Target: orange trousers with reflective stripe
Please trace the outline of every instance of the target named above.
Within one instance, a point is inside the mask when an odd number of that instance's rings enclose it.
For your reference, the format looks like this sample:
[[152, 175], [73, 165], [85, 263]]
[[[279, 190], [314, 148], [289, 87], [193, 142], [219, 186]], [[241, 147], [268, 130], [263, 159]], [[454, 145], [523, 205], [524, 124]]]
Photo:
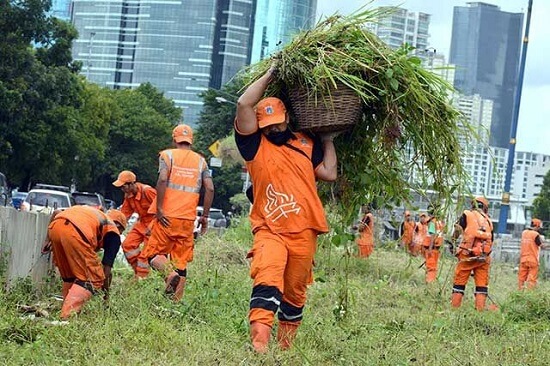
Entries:
[[194, 239], [193, 237], [194, 221], [192, 220], [169, 218], [171, 224], [167, 227], [162, 226], [155, 218], [151, 230], [151, 235], [146, 245], [142, 251], [143, 257], [149, 259], [159, 255], [169, 256], [177, 269], [182, 270], [186, 269], [187, 263], [193, 260]]
[[48, 235], [52, 243], [53, 260], [58, 269], [60, 274], [63, 279], [74, 278], [84, 282], [90, 283], [94, 288], [98, 289], [102, 288], [104, 281], [104, 274], [103, 267], [97, 254], [92, 246], [85, 241], [80, 235], [74, 226], [64, 219], [57, 219], [50, 224], [48, 230]]
[[[283, 294], [282, 300], [296, 307], [304, 307], [307, 296], [307, 286], [313, 283], [313, 262], [317, 244], [317, 232], [313, 230], [305, 230], [299, 233], [283, 234], [276, 234], [266, 229], [260, 229], [255, 233], [253, 247], [250, 253], [252, 260], [250, 271], [250, 275], [253, 280], [253, 286], [263, 285], [276, 287]], [[274, 313], [261, 308], [252, 308], [249, 313], [249, 319], [250, 323], [257, 321], [272, 326], [274, 319]]]
[[518, 288], [522, 290], [526, 281], [527, 283], [527, 288], [532, 289], [537, 285], [538, 277], [539, 264], [535, 262], [527, 261], [529, 262], [524, 262], [520, 263], [519, 267], [518, 278]]
[[[147, 226], [140, 221], [138, 221], [129, 232], [122, 244], [123, 251], [128, 262], [132, 267], [136, 273], [142, 274], [142, 276], [146, 276], [150, 269], [146, 265], [148, 262], [147, 258], [143, 255], [143, 251], [146, 245], [147, 245], [148, 237], [146, 236]], [[139, 247], [143, 242], [143, 248]], [[143, 265], [138, 266], [138, 262]]]

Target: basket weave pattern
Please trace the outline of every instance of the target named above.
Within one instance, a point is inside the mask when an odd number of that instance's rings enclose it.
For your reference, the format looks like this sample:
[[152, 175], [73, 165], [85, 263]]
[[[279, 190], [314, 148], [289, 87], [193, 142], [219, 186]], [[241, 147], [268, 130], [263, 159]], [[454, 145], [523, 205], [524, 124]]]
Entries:
[[289, 98], [292, 110], [296, 118], [296, 124], [299, 130], [308, 130], [314, 132], [334, 132], [349, 129], [362, 118], [362, 102], [360, 97], [350, 88], [342, 84], [337, 84], [339, 88], [331, 90], [331, 96], [316, 98], [308, 95], [307, 90], [300, 88], [296, 88], [289, 90]]

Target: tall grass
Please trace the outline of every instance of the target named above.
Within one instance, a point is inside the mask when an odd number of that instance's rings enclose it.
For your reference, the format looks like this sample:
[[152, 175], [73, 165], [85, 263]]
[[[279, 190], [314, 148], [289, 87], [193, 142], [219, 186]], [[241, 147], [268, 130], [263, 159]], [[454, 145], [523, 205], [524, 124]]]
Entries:
[[[283, 353], [274, 344], [267, 355], [256, 355], [249, 349], [247, 314], [251, 286], [245, 257], [252, 239], [245, 219], [220, 237], [213, 235], [200, 238], [196, 244], [195, 260], [188, 267], [188, 283], [183, 303], [173, 304], [162, 295], [162, 279], [155, 273], [145, 281], [135, 282], [129, 269], [123, 265], [116, 266], [111, 298], [107, 306], [99, 297], [93, 299], [80, 315], [65, 325], [50, 325], [59, 315], [60, 302], [49, 296], [38, 297], [29, 282], [22, 282], [13, 292], [0, 294], [0, 363], [12, 365], [51, 365], [68, 364], [93, 365], [344, 365], [547, 365], [550, 358], [550, 286], [544, 281], [536, 291], [521, 293], [516, 292], [516, 275], [510, 265], [496, 264], [492, 266], [490, 294], [500, 305], [500, 311], [479, 313], [473, 310], [473, 282], [468, 285], [463, 307], [457, 311], [451, 310], [449, 304], [454, 258], [443, 257], [437, 283], [428, 287], [423, 282], [422, 259], [410, 257], [390, 245], [377, 248], [368, 261], [349, 256], [343, 247], [330, 246], [328, 237], [322, 238], [316, 260], [316, 282], [310, 289], [303, 323], [293, 349]], [[49, 317], [31, 320], [17, 309], [19, 304], [36, 305], [51, 312]], [[60, 283], [54, 283], [46, 293], [53, 295], [60, 292]], [[342, 308], [341, 294], [347, 294], [346, 308]]]

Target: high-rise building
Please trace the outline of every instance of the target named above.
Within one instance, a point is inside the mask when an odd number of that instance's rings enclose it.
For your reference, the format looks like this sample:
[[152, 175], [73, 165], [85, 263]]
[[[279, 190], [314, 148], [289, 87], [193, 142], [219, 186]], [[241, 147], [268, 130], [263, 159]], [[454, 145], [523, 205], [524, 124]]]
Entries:
[[255, 0], [105, 0], [100, 2], [92, 0], [74, 0], [71, 18], [80, 36], [73, 44], [73, 58], [82, 62], [82, 72], [90, 81], [113, 88], [134, 88], [145, 82], [150, 82], [183, 109], [183, 119], [192, 126], [197, 120], [203, 104], [200, 93], [212, 87], [218, 88], [235, 74], [240, 68], [249, 63], [251, 35]]
[[265, 58], [291, 41], [292, 37], [302, 30], [309, 29], [315, 24], [316, 16], [317, 0], [257, 0], [257, 4], [254, 27], [254, 34], [251, 61], [253, 63]]
[[52, 0], [51, 3], [50, 14], [58, 18], [63, 20], [68, 21], [70, 20], [70, 16], [71, 0]]
[[[401, 47], [405, 43], [414, 47], [420, 51], [424, 51], [428, 49], [429, 27], [431, 15], [420, 12], [411, 12], [404, 8], [386, 7], [381, 7], [380, 9], [388, 11], [389, 15], [378, 22], [368, 24], [367, 28], [392, 48], [396, 49]], [[424, 53], [418, 54], [423, 58]]]
[[498, 147], [508, 147], [514, 102], [514, 94], [517, 86], [523, 21], [523, 13], [511, 13], [502, 11], [497, 6], [479, 2], [472, 2], [465, 6], [454, 7], [452, 36], [450, 54], [450, 62], [456, 66], [454, 85], [462, 93], [466, 95], [479, 94], [482, 98], [494, 100], [493, 116], [490, 135], [490, 145]]

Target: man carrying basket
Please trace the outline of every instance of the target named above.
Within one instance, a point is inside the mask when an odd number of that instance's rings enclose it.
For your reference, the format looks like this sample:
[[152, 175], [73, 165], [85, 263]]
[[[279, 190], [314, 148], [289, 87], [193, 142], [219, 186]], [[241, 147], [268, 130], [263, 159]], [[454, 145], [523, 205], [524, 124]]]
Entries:
[[263, 354], [267, 351], [275, 314], [278, 313], [279, 322], [277, 339], [281, 348], [286, 349], [290, 347], [302, 319], [307, 287], [313, 281], [312, 270], [317, 236], [329, 231], [322, 204], [316, 189], [316, 179], [333, 182], [337, 176], [337, 160], [333, 139], [337, 133], [324, 133], [319, 140], [300, 132], [292, 132], [289, 128], [289, 117], [285, 105], [280, 99], [271, 97], [260, 100], [269, 84], [274, 78], [274, 67], [248, 87], [238, 101], [235, 125], [235, 139], [240, 152], [244, 159], [253, 184], [253, 205], [250, 216], [254, 240], [253, 246], [248, 256], [252, 258], [251, 267], [251, 277], [253, 281], [249, 315], [251, 339], [254, 350]]

